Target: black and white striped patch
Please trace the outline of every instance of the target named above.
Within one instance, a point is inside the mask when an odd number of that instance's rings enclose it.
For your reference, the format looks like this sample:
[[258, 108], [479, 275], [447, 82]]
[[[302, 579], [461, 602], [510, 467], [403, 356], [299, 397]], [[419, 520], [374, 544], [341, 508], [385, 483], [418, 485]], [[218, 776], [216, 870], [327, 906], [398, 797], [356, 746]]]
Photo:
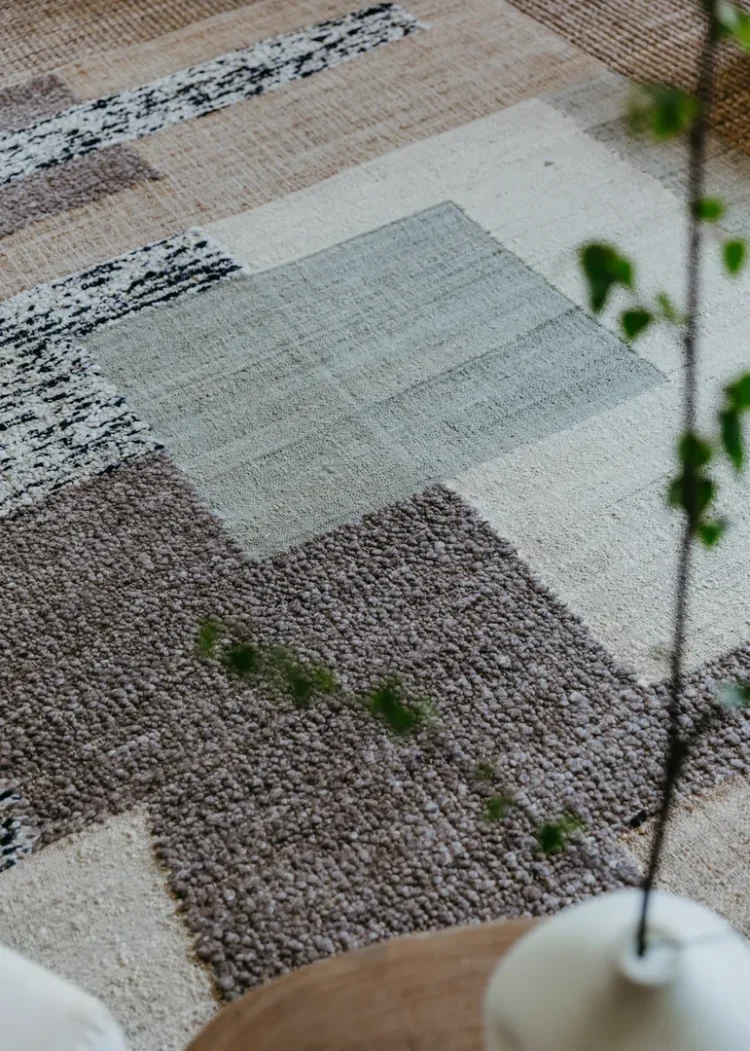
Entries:
[[17, 360], [22, 364], [42, 351], [46, 343], [58, 337], [73, 338], [84, 336], [100, 326], [126, 316], [147, 307], [170, 301], [184, 294], [203, 291], [224, 278], [240, 272], [242, 267], [201, 231], [194, 229], [135, 250], [88, 269], [25, 291], [0, 304], [0, 361]]
[[85, 350], [73, 341], [58, 338], [47, 343], [41, 353], [0, 364], [0, 517], [36, 503], [65, 485], [103, 472], [130, 458], [158, 448], [147, 426], [136, 418], [116, 389], [102, 378]]
[[243, 271], [241, 267], [199, 231], [194, 230], [145, 247], [66, 278], [30, 289], [0, 304], [0, 518], [35, 503], [64, 486], [99, 474], [130, 458], [158, 448], [147, 426], [129, 410], [123, 397], [102, 376], [78, 339], [95, 329], [143, 309], [211, 288], [216, 282]]
[[114, 144], [136, 140], [164, 128], [206, 114], [312, 74], [332, 68], [384, 44], [402, 38], [420, 27], [415, 18], [396, 4], [382, 3], [367, 9], [251, 45], [136, 88], [77, 105], [29, 127], [0, 135], [0, 183], [9, 182]]
[[30, 854], [38, 837], [30, 817], [28, 807], [18, 789], [0, 780], [0, 872], [11, 867]]

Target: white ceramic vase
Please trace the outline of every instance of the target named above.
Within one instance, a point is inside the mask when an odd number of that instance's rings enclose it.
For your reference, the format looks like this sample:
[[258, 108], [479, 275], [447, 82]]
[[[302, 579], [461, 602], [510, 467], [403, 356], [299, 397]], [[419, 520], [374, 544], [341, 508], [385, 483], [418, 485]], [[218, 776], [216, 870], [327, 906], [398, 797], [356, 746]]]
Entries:
[[48, 970], [0, 945], [0, 1050], [5, 1051], [126, 1051], [126, 1044], [121, 1030], [103, 1003]]
[[488, 985], [485, 1001], [486, 1051], [750, 1051], [750, 946], [722, 919], [700, 904], [657, 890], [650, 908], [649, 949], [643, 958], [636, 954], [636, 933], [642, 894], [632, 888], [592, 899], [540, 923], [501, 960]]

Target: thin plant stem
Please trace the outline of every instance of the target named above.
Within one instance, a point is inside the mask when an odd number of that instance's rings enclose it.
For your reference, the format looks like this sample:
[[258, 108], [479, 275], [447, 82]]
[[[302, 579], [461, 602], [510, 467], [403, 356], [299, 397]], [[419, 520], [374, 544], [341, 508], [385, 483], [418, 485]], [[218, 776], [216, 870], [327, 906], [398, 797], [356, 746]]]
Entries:
[[[637, 953], [643, 957], [647, 948], [648, 914], [653, 890], [658, 876], [666, 829], [671, 814], [676, 789], [688, 751], [688, 742], [681, 734], [680, 719], [684, 674], [684, 658], [689, 605], [693, 545], [698, 521], [697, 504], [697, 468], [689, 461], [685, 466], [685, 516], [678, 558], [674, 623], [671, 655], [668, 712], [668, 729], [663, 786], [646, 872], [642, 885], [643, 893], [637, 935]], [[687, 317], [683, 345], [683, 434], [695, 434], [697, 414], [697, 369], [701, 283], [702, 228], [699, 205], [704, 196], [708, 124], [713, 92], [717, 35], [716, 0], [706, 3], [705, 31], [700, 60], [696, 95], [699, 106], [689, 134], [688, 208]]]

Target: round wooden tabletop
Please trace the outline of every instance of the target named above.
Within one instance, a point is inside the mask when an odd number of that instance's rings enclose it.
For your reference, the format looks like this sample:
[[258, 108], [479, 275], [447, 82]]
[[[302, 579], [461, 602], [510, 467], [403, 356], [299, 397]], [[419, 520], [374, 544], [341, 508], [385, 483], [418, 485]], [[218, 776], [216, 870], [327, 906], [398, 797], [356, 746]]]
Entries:
[[397, 938], [360, 951], [340, 955], [308, 966], [251, 991], [221, 1011], [193, 1042], [186, 1051], [342, 1051], [477, 1051], [482, 1047], [481, 1006], [485, 987], [496, 962], [535, 921], [517, 920], [450, 929], [442, 932]]

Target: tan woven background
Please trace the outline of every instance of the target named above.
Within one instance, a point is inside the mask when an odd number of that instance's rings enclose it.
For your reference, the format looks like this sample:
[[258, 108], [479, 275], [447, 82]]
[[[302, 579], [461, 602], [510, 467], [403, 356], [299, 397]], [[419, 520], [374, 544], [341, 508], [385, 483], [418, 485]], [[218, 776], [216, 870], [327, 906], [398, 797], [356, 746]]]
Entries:
[[0, 36], [2, 55], [0, 82], [8, 82], [48, 70], [91, 53], [149, 40], [215, 14], [244, 6], [249, 0], [3, 0], [0, 4]]
[[[562, 35], [569, 41], [618, 72], [638, 82], [667, 82], [689, 89], [693, 88], [702, 29], [702, 21], [698, 0], [509, 0], [520, 10]], [[723, 50], [714, 117], [716, 129], [735, 145], [750, 153], [750, 57], [741, 56], [727, 45]]]
[[[305, 81], [304, 91], [291, 89], [272, 92], [138, 141], [133, 148], [162, 178], [38, 222], [3, 239], [0, 249], [0, 297], [7, 297], [25, 287], [97, 263], [148, 242], [258, 206], [388, 152], [487, 115], [503, 107], [593, 77], [603, 66], [557, 35], [527, 19], [503, 0], [410, 0], [409, 9], [432, 28]], [[234, 45], [323, 19], [348, 8], [338, 0], [308, 0], [290, 5], [287, 0], [262, 0], [213, 22], [190, 27], [171, 36], [168, 52], [159, 41], [114, 51], [115, 62], [98, 55], [58, 70], [78, 98], [97, 96], [208, 58]]]

